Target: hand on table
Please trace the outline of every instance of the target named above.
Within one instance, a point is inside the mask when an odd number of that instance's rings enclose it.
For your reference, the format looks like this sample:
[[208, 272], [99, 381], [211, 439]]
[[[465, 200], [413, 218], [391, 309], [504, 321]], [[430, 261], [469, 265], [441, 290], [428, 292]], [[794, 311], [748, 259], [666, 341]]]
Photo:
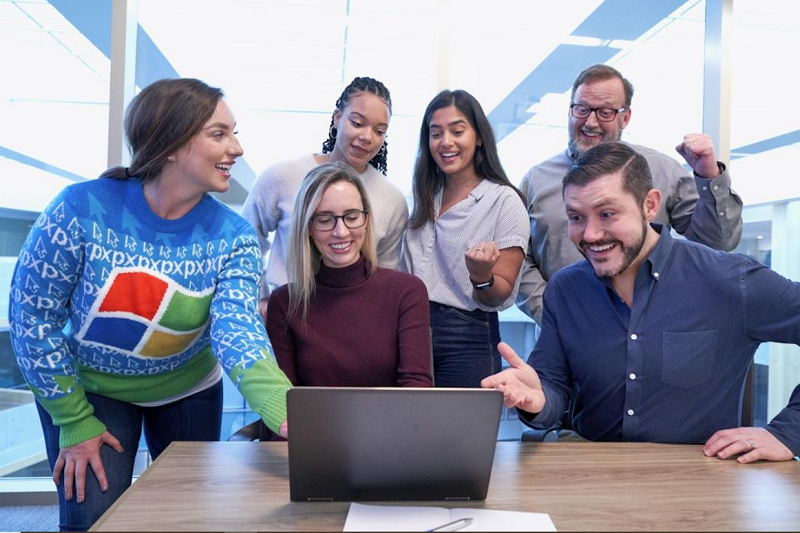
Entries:
[[716, 456], [721, 459], [727, 459], [739, 455], [737, 462], [744, 464], [760, 460], [775, 461], [786, 461], [794, 458], [794, 453], [790, 450], [765, 428], [742, 427], [717, 431], [705, 444], [703, 448], [704, 454], [709, 457]]

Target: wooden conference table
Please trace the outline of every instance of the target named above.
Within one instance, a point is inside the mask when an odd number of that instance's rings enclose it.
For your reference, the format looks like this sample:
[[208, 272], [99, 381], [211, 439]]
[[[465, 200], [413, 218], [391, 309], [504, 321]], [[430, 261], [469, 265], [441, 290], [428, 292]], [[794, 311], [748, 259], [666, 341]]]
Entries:
[[[704, 457], [700, 446], [629, 443], [498, 443], [497, 448], [488, 496], [485, 502], [446, 503], [450, 508], [458, 506], [548, 513], [558, 530], [638, 530], [661, 531], [698, 530], [800, 530], [800, 462], [743, 464]], [[252, 443], [226, 442], [204, 443], [175, 442], [161, 456], [94, 526], [91, 531], [206, 530], [214, 531], [261, 530], [342, 531], [349, 506], [346, 502], [290, 502], [286, 443]], [[444, 501], [412, 504], [445, 506]]]

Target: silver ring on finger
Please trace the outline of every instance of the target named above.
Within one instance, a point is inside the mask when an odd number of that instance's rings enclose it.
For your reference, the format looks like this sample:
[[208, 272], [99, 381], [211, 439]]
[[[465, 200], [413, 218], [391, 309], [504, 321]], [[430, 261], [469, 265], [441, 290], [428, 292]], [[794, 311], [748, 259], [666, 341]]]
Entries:
[[751, 439], [747, 439], [747, 441], [751, 448], [751, 450], [754, 449], [756, 449], [756, 443]]

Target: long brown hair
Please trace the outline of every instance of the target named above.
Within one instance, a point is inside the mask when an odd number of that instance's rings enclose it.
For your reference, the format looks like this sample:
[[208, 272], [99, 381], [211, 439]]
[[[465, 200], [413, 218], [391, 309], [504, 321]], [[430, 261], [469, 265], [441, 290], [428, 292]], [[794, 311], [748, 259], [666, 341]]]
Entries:
[[219, 100], [225, 95], [221, 89], [212, 87], [197, 79], [184, 78], [159, 80], [144, 88], [131, 102], [126, 111], [124, 124], [125, 134], [132, 158], [130, 167], [115, 166], [105, 171], [100, 177], [119, 179], [127, 179], [134, 176], [144, 181], [152, 180], [160, 174], [169, 157], [190, 141], [213, 115]]
[[445, 177], [436, 164], [431, 153], [429, 144], [430, 122], [435, 111], [452, 105], [465, 116], [476, 132], [477, 139], [481, 140], [482, 144], [476, 147], [473, 158], [476, 173], [478, 177], [512, 188], [525, 201], [524, 195], [510, 182], [506, 175], [498, 156], [495, 138], [492, 128], [479, 102], [470, 94], [463, 90], [443, 90], [428, 105], [424, 115], [420, 131], [419, 146], [413, 177], [414, 209], [408, 224], [409, 228], [416, 229], [433, 220], [435, 216], [434, 199], [444, 185]]

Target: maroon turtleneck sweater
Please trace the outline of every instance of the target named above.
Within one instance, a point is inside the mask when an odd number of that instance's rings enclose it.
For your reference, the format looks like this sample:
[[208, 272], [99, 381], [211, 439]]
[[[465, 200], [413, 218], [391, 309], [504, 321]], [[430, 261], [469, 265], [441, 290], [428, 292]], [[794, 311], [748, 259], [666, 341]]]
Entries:
[[305, 326], [299, 315], [288, 322], [288, 285], [282, 286], [271, 293], [267, 315], [267, 330], [279, 364], [293, 384], [300, 386], [432, 387], [428, 292], [421, 280], [410, 274], [379, 268], [368, 277], [367, 263], [363, 256], [356, 264], [340, 269], [327, 268], [323, 263], [316, 277], [316, 291], [309, 304]]

